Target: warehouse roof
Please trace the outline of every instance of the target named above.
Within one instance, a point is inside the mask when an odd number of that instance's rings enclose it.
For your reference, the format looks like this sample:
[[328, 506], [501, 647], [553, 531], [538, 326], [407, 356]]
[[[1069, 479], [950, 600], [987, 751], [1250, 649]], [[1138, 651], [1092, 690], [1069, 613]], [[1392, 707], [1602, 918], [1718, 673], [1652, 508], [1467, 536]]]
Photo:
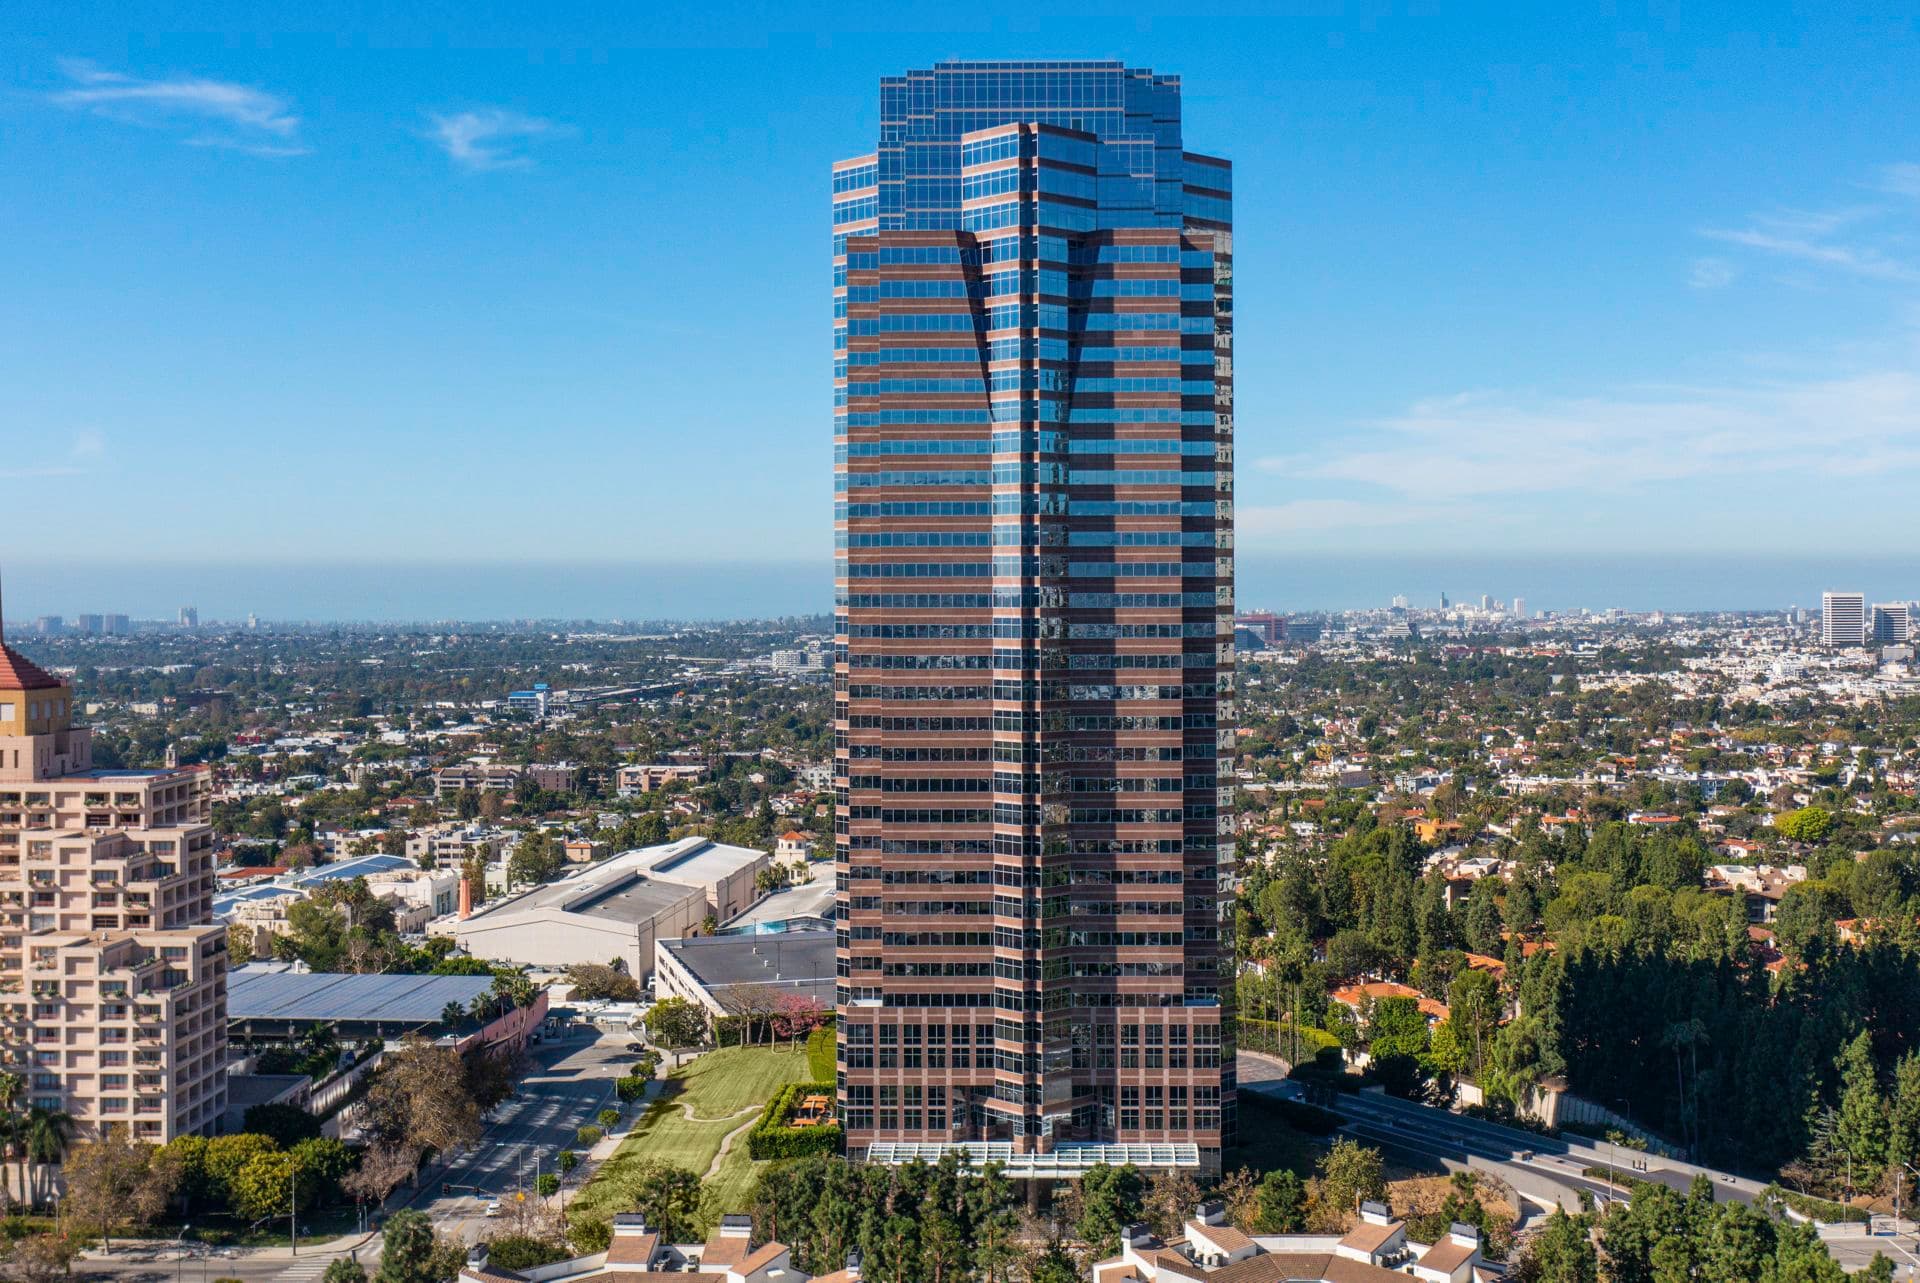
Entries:
[[622, 858], [632, 857], [640, 862], [655, 876], [663, 880], [700, 885], [721, 881], [770, 858], [763, 850], [718, 843], [701, 836], [694, 836], [672, 843], [622, 853]]
[[824, 1006], [832, 1005], [836, 981], [835, 934], [833, 930], [807, 930], [768, 935], [736, 935], [697, 937], [660, 941], [660, 945], [706, 990], [721, 999], [730, 988], [745, 985], [762, 986], [814, 998]]
[[437, 1023], [449, 1002], [466, 1006], [493, 987], [492, 977], [314, 973], [301, 973], [247, 966], [232, 969], [228, 977], [228, 1012], [230, 1020], [371, 1021], [387, 1024]]
[[541, 884], [507, 898], [490, 901], [461, 926], [475, 931], [507, 922], [519, 914], [543, 911], [559, 911], [629, 924], [646, 923], [685, 904], [701, 892], [679, 882], [653, 879], [643, 873], [644, 858], [658, 849], [648, 848], [583, 867], [554, 882]]
[[332, 881], [349, 880], [379, 872], [418, 867], [415, 861], [406, 857], [387, 854], [372, 854], [318, 866], [287, 880], [291, 885], [309, 887]]

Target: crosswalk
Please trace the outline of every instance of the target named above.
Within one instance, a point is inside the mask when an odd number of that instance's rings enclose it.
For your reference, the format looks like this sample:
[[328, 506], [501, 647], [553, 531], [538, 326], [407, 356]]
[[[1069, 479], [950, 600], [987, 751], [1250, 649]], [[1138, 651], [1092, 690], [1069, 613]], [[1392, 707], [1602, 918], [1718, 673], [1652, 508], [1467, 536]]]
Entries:
[[311, 1283], [321, 1277], [332, 1261], [332, 1257], [315, 1256], [311, 1258], [298, 1259], [274, 1277], [274, 1283]]

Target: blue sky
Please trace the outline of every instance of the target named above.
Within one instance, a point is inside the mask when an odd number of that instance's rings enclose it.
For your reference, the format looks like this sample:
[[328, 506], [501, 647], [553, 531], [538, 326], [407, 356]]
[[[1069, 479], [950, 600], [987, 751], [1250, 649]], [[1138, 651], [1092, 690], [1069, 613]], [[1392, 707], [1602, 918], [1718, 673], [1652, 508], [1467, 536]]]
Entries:
[[1204, 19], [1176, 10], [1043, 6], [523, 6], [120, 3], [88, 6], [15, 0], [0, 42], [0, 443], [8, 561], [731, 560], [824, 562], [830, 554], [828, 165], [872, 145], [877, 77], [945, 57], [1117, 57], [1185, 77], [1187, 145], [1236, 162], [1240, 547], [1262, 557], [1679, 551], [1826, 556], [1909, 545], [1920, 466], [1920, 37], [1908, 6], [1782, 5], [1402, 7], [1327, 4]]

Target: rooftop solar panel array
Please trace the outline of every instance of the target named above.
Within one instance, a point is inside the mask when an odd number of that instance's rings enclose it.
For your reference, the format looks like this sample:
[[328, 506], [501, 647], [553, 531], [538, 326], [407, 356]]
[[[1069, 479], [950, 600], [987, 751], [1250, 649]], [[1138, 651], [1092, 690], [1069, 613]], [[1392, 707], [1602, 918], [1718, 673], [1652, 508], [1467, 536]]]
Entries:
[[368, 1021], [427, 1024], [438, 1021], [449, 1002], [465, 1006], [492, 988], [491, 977], [265, 972], [251, 972], [243, 967], [229, 973], [228, 1010], [231, 1020]]

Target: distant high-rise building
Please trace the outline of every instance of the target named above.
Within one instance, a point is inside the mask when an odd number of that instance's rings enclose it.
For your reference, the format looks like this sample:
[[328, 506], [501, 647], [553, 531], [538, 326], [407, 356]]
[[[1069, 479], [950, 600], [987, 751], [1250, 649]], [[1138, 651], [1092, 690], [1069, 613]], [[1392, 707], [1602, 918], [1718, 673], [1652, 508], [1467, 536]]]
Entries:
[[1443, 591], [1439, 597], [1439, 601], [1440, 609], [1445, 610], [1450, 608], [1450, 601], [1448, 595]]
[[833, 167], [836, 425], [836, 856], [839, 872], [839, 1099], [849, 1150], [884, 1162], [960, 1143], [1007, 1142], [1012, 1174], [1077, 1170], [1071, 1160], [1023, 1168], [1025, 1157], [1082, 1146], [1081, 1159], [1218, 1168], [1233, 1112], [1231, 925], [1219, 887], [1233, 856], [1225, 771], [1233, 721], [1231, 167], [1183, 148], [1179, 79], [1109, 61], [949, 63], [881, 80], [878, 147]]
[[189, 605], [180, 607], [178, 615], [178, 622], [181, 627], [194, 628], [199, 625], [199, 615], [196, 607]]
[[1408, 599], [1406, 595], [1400, 594], [1393, 597], [1391, 601], [1392, 608], [1396, 610], [1404, 610], [1408, 608]]
[[76, 616], [75, 624], [77, 631], [84, 635], [100, 635], [104, 630], [104, 618], [98, 614], [84, 613]]
[[205, 768], [97, 771], [92, 767], [90, 731], [72, 724], [71, 689], [0, 641], [0, 923], [7, 936], [0, 954], [0, 1062], [26, 1086], [22, 1105], [67, 1113], [90, 1135], [118, 1123], [137, 1141], [164, 1142], [178, 1135], [217, 1131], [226, 1109], [226, 929], [211, 922], [214, 881], [209, 772]]
[[1252, 611], [1241, 614], [1235, 621], [1237, 628], [1257, 633], [1265, 647], [1275, 647], [1287, 637], [1288, 618], [1268, 611]]
[[42, 615], [35, 620], [35, 632], [42, 636], [58, 636], [64, 631], [64, 619], [58, 615]]
[[1829, 592], [1822, 593], [1822, 615], [1821, 632], [1823, 645], [1838, 648], [1858, 648], [1867, 645], [1867, 626], [1864, 594], [1857, 592]]
[[1524, 597], [1517, 596], [1513, 599], [1511, 615], [1517, 620], [1527, 620], [1526, 606]]
[[1483, 611], [1490, 611], [1493, 607], [1494, 603], [1490, 595], [1483, 593], [1480, 597], [1480, 609]]
[[129, 617], [123, 614], [105, 614], [101, 620], [101, 631], [107, 635], [125, 635], [131, 631]]
[[1911, 613], [1908, 603], [1878, 603], [1872, 607], [1872, 626], [1873, 640], [1880, 644], [1899, 644], [1911, 640]]

